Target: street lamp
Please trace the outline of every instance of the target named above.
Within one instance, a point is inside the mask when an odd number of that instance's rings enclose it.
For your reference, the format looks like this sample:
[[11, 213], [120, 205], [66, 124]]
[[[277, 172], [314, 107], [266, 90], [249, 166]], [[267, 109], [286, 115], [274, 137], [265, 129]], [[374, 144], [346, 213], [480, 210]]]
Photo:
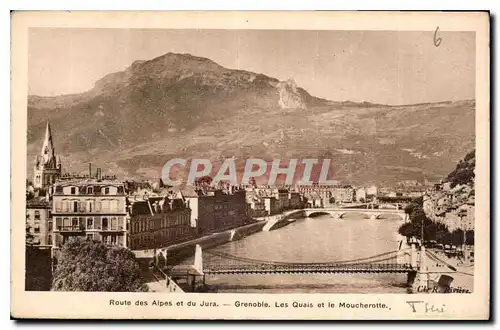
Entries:
[[463, 217], [467, 215], [465, 214], [464, 213], [462, 209], [459, 213], [459, 216], [461, 220], [460, 222], [461, 226], [459, 226], [465, 229], [462, 229], [463, 233], [462, 248], [462, 252], [464, 259], [464, 261], [467, 261], [465, 250], [466, 242], [466, 233], [465, 226], [463, 226]]

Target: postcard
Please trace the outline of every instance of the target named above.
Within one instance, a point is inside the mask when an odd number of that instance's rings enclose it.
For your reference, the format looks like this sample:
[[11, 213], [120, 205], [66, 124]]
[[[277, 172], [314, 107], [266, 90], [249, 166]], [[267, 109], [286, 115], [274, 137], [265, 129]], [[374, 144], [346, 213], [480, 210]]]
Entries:
[[337, 320], [488, 320], [490, 304], [490, 87], [489, 12], [209, 12], [26, 12], [12, 13], [11, 282], [11, 318], [72, 319]]

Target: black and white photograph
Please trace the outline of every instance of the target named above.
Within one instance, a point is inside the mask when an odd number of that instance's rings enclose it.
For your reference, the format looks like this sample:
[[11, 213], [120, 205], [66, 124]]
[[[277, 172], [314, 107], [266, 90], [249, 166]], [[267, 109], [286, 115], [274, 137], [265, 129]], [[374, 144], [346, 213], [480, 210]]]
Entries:
[[[223, 294], [272, 294], [266, 297], [288, 294], [391, 294], [417, 297], [474, 294], [478, 276], [485, 276], [474, 263], [483, 250], [474, 248], [490, 235], [476, 233], [477, 223], [489, 224], [488, 214], [476, 212], [477, 189], [485, 189], [484, 182], [476, 187], [477, 111], [477, 32], [449, 29], [436, 23], [432, 28], [419, 30], [345, 29], [169, 28], [29, 27], [27, 37], [27, 66], [25, 182], [25, 236], [12, 239], [25, 240], [24, 291], [134, 293], [164, 302], [171, 294], [201, 295], [200, 307], [230, 308], [202, 297]], [[303, 299], [288, 303], [237, 300], [230, 306], [250, 308], [277, 307], [301, 309], [318, 306]], [[112, 307], [128, 303], [116, 298], [105, 302]], [[345, 302], [330, 303], [342, 308], [354, 307]], [[369, 308], [387, 308], [378, 303], [373, 299]], [[414, 302], [406, 307], [416, 310], [419, 305]]]

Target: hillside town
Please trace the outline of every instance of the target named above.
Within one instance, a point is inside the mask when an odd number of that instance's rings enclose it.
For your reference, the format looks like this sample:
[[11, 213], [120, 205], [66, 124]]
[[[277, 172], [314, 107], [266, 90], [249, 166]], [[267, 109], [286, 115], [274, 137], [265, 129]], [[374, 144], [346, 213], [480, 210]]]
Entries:
[[449, 175], [424, 196], [423, 207], [427, 217], [436, 222], [443, 224], [451, 231], [459, 229], [463, 231], [473, 231], [475, 221], [475, 191], [474, 187], [475, 179], [475, 153], [474, 151], [467, 154], [464, 158]]

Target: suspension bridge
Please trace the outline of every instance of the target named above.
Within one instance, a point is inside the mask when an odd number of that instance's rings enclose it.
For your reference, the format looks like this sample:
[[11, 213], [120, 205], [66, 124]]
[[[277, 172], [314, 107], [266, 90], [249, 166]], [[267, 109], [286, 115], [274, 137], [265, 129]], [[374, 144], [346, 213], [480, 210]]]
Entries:
[[326, 274], [341, 273], [406, 273], [418, 266], [415, 264], [412, 268], [410, 252], [411, 248], [406, 250], [394, 251], [363, 258], [326, 262], [310, 263], [312, 262], [289, 262], [254, 259], [235, 256], [227, 253], [215, 251], [205, 251], [203, 257], [203, 264], [202, 273], [208, 275], [237, 274], [315, 274], [322, 273]]
[[[418, 270], [421, 265], [421, 251], [416, 251], [414, 244], [410, 247], [394, 251], [387, 252], [371, 256], [351, 259], [321, 262], [293, 262], [269, 260], [243, 257], [215, 250], [202, 251], [201, 245], [196, 245], [194, 265], [180, 265], [172, 267], [168, 270], [170, 274], [213, 275], [274, 274], [316, 274], [355, 273], [407, 273]], [[429, 253], [423, 252], [426, 256]]]
[[410, 247], [366, 257], [344, 260], [321, 262], [291, 262], [246, 258], [215, 250], [210, 250], [203, 252], [200, 245], [196, 246], [194, 265], [178, 265], [165, 270], [174, 279], [189, 278], [194, 287], [197, 277], [202, 277], [202, 282], [205, 283], [205, 277], [212, 275], [235, 275], [298, 274], [304, 275], [311, 274], [356, 274], [369, 273], [392, 274], [407, 274], [407, 285], [414, 287], [422, 287], [427, 286], [430, 280], [439, 281], [443, 274], [447, 278], [453, 280], [449, 275], [458, 272], [455, 268], [444, 261], [431, 252], [427, 251], [422, 247], [418, 251], [413, 243]]

